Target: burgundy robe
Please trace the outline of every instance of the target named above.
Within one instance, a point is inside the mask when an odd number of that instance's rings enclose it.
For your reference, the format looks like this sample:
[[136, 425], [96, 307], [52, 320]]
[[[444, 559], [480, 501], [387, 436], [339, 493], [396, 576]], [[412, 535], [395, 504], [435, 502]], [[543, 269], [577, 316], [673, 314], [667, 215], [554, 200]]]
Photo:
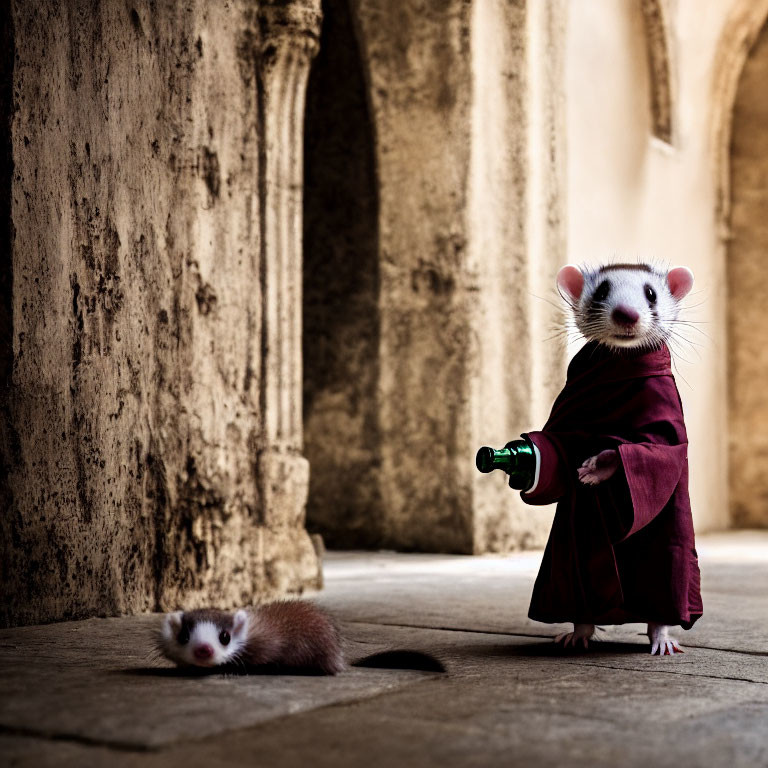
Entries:
[[[537, 621], [606, 624], [650, 621], [689, 628], [702, 614], [699, 572], [688, 490], [687, 438], [679, 394], [671, 371], [669, 350], [665, 347], [651, 352], [612, 352], [590, 341], [569, 364], [567, 380], [542, 431], [526, 434], [540, 452], [539, 483], [532, 493], [521, 495], [526, 504], [559, 503], [533, 594], [528, 616]], [[598, 486], [581, 485], [576, 470], [588, 458], [607, 448], [618, 448], [621, 462], [613, 477]]]

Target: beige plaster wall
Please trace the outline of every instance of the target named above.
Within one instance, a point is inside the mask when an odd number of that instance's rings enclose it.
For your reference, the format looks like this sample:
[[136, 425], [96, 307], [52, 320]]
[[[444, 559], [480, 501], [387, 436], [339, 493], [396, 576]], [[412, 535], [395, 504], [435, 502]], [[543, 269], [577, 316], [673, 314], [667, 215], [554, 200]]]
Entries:
[[673, 109], [673, 142], [671, 147], [651, 137], [649, 77], [640, 4], [598, 0], [580, 0], [571, 7], [567, 53], [568, 135], [568, 261], [597, 262], [614, 258], [655, 260], [667, 265], [686, 264], [696, 275], [695, 287], [684, 316], [701, 324], [682, 333], [692, 344], [680, 342], [676, 365], [690, 441], [691, 493], [695, 522], [699, 532], [729, 525], [726, 441], [727, 432], [725, 290], [724, 260], [716, 224], [715, 168], [712, 136], [714, 68], [720, 41], [736, 2], [702, 3], [692, 0], [667, 3], [671, 28], [672, 70], [677, 97]]

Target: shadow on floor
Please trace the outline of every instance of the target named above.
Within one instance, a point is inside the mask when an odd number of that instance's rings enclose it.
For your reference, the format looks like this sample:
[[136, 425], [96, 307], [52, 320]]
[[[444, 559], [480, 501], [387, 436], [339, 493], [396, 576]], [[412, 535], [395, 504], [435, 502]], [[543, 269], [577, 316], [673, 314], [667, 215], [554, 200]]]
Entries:
[[[230, 665], [210, 668], [196, 667], [141, 667], [118, 670], [116, 674], [145, 677], [180, 678], [195, 678], [219, 675], [280, 675], [303, 676], [324, 676], [323, 672], [271, 664], [261, 666], [249, 667]], [[351, 667], [376, 669], [409, 670], [431, 672], [445, 672], [446, 670], [442, 662], [433, 656], [419, 651], [405, 650], [392, 650], [372, 654], [350, 662]]]
[[181, 678], [196, 678], [220, 675], [231, 676], [285, 675], [306, 677], [311, 676], [325, 676], [325, 673], [310, 670], [282, 667], [278, 665], [266, 665], [257, 667], [223, 666], [210, 668], [188, 667], [142, 667], [117, 670], [115, 674], [144, 677]]
[[645, 643], [605, 642], [592, 642], [587, 650], [581, 647], [565, 649], [551, 641], [526, 644], [506, 644], [474, 646], [466, 646], [462, 652], [474, 656], [510, 657], [563, 658], [583, 656], [628, 655], [649, 654], [649, 645]]
[[420, 651], [404, 650], [392, 650], [373, 654], [353, 662], [352, 666], [357, 667], [383, 669], [412, 670], [430, 672], [446, 672], [445, 667], [441, 661], [432, 655]]

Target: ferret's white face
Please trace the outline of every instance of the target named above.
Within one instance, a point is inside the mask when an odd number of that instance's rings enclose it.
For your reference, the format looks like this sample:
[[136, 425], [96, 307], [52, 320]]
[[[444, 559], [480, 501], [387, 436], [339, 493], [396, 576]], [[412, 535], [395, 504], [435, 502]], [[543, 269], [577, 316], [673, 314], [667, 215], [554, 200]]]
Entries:
[[693, 274], [686, 267], [679, 267], [664, 273], [646, 265], [615, 264], [602, 267], [580, 269], [571, 265], [561, 268], [556, 283], [572, 307], [576, 326], [586, 339], [614, 348], [655, 348], [665, 342], [672, 332], [679, 313], [679, 303], [689, 292], [693, 283]]
[[234, 662], [244, 647], [247, 639], [249, 623], [249, 616], [245, 610], [238, 610], [234, 615], [219, 611], [199, 610], [166, 614], [163, 620], [159, 644], [161, 652], [169, 659], [182, 666], [215, 667]]

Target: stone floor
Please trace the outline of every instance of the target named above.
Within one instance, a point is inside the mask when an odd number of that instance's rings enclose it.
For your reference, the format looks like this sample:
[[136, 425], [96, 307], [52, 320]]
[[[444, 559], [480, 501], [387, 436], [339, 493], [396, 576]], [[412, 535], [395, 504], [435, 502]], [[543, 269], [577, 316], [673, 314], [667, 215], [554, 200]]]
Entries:
[[316, 599], [341, 619], [352, 659], [389, 648], [424, 651], [443, 662], [446, 672], [354, 668], [336, 677], [183, 675], [152, 660], [149, 653], [156, 616], [94, 620], [0, 631], [0, 766], [185, 766], [366, 766], [667, 766], [767, 766], [768, 754], [768, 533], [744, 532], [699, 538], [706, 616], [685, 636], [685, 656], [650, 658], [640, 625], [607, 629], [605, 641], [592, 652], [558, 653], [550, 642], [553, 629], [524, 618], [540, 553], [480, 558], [379, 553], [330, 553], [326, 565], [326, 589]]

